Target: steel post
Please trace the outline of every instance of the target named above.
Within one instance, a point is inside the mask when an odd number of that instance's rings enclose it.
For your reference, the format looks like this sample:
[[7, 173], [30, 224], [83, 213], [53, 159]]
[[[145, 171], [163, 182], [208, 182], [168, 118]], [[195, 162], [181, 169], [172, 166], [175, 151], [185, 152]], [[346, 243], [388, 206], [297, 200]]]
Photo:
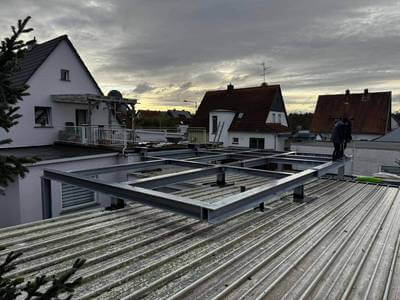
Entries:
[[52, 206], [51, 187], [51, 180], [43, 177], [41, 177], [41, 184], [42, 204], [42, 215], [43, 219], [48, 219], [52, 217]]

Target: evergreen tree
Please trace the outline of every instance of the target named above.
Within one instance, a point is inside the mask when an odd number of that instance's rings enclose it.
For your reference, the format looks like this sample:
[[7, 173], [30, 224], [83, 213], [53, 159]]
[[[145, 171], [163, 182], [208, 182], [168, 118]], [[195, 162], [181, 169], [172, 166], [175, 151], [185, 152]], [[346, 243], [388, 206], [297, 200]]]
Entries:
[[[22, 116], [18, 112], [18, 102], [23, 100], [23, 97], [29, 95], [27, 92], [29, 85], [19, 86], [14, 86], [10, 79], [12, 75], [20, 69], [19, 63], [27, 51], [27, 45], [24, 41], [20, 39], [21, 35], [26, 34], [34, 29], [26, 27], [30, 17], [18, 21], [17, 27], [12, 26], [12, 35], [1, 41], [0, 50], [0, 129], [9, 132], [10, 128], [18, 123], [18, 119]], [[19, 176], [23, 177], [28, 171], [24, 164], [36, 162], [39, 158], [18, 158], [14, 156], [8, 156], [0, 155], [0, 185], [5, 186], [14, 181], [15, 176]], [[0, 140], [0, 145], [8, 144], [12, 142], [11, 138]]]
[[11, 252], [0, 266], [0, 299], [5, 300], [13, 300], [18, 298], [26, 300], [30, 299], [39, 300], [61, 299], [59, 296], [63, 295], [62, 299], [72, 299], [72, 293], [74, 292], [74, 288], [80, 284], [83, 279], [80, 277], [71, 282], [67, 282], [84, 264], [86, 260], [78, 259], [74, 262], [73, 267], [58, 277], [48, 277], [44, 275], [35, 278], [33, 282], [29, 281], [24, 285], [24, 278], [8, 278], [6, 274], [16, 268], [16, 260], [23, 254], [20, 252]]

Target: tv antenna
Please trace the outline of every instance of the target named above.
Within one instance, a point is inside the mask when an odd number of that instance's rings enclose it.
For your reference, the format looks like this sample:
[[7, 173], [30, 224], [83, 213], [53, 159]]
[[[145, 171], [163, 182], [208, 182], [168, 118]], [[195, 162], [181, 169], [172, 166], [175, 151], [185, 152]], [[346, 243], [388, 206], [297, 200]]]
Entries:
[[271, 69], [271, 67], [270, 66], [266, 66], [265, 62], [261, 63], [263, 70], [263, 83], [266, 83], [266, 75], [267, 71]]

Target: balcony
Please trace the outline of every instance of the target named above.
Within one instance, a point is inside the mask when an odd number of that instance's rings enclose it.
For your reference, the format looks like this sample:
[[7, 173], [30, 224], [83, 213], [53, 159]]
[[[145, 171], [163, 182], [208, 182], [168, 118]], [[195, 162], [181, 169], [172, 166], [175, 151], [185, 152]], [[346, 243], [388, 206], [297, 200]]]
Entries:
[[85, 145], [104, 145], [122, 147], [126, 146], [130, 143], [134, 143], [134, 130], [124, 128], [119, 126], [101, 125], [84, 125], [82, 126], [65, 126], [59, 131], [58, 136], [58, 141], [62, 142], [78, 144]]
[[177, 143], [181, 142], [202, 144], [206, 143], [207, 134], [205, 128], [190, 128], [183, 126], [175, 128], [146, 128], [128, 129], [120, 126], [104, 125], [85, 125], [81, 126], [65, 126], [61, 128], [58, 134], [58, 142], [71, 143], [85, 145], [101, 145], [115, 147], [122, 147], [126, 148], [135, 144], [148, 143]]

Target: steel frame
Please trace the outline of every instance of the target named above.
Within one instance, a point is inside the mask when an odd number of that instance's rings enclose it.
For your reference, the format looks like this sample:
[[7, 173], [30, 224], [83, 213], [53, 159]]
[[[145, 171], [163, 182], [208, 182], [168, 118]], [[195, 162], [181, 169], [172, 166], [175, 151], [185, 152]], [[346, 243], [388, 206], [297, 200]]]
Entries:
[[[42, 178], [42, 191], [43, 213], [44, 217], [51, 217], [51, 180], [72, 184], [78, 186], [126, 200], [138, 202], [159, 208], [172, 211], [212, 223], [218, 223], [247, 210], [275, 200], [282, 192], [298, 190], [308, 182], [327, 173], [337, 171], [339, 175], [343, 175], [345, 165], [351, 161], [332, 162], [328, 155], [297, 154], [293, 152], [262, 151], [251, 149], [192, 149], [148, 152], [142, 149], [142, 161], [138, 162], [111, 166], [66, 172], [57, 170], [45, 169]], [[216, 175], [216, 184], [224, 185], [226, 172], [244, 173], [249, 175], [272, 178], [270, 183], [224, 198], [218, 198], [211, 204], [154, 190], [154, 189], [205, 176]], [[191, 168], [189, 170], [119, 183], [111, 183], [88, 177], [93, 175], [130, 170], [142, 170], [166, 165], [173, 165]], [[254, 167], [261, 166], [269, 163], [302, 165], [310, 168], [298, 173], [293, 173], [255, 169]], [[227, 164], [221, 164], [217, 162], [225, 159], [237, 160]], [[194, 157], [179, 159], [179, 156], [191, 155]]]

